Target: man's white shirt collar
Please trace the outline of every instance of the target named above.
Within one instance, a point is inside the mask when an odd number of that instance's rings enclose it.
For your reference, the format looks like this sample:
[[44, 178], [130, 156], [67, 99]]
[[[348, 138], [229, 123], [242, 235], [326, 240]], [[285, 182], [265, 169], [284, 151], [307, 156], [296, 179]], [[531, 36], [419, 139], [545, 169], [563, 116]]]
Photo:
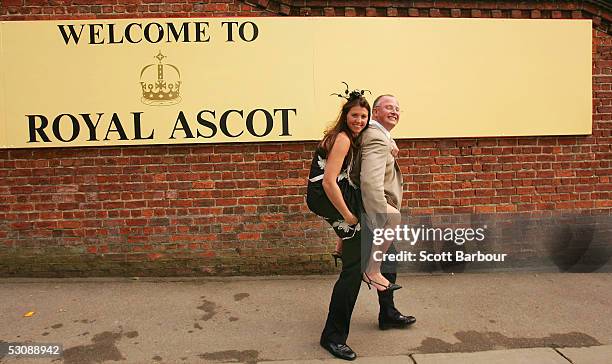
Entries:
[[369, 124], [378, 128], [382, 131], [389, 140], [391, 140], [391, 135], [389, 131], [377, 121], [373, 119], [372, 118], [369, 122]]

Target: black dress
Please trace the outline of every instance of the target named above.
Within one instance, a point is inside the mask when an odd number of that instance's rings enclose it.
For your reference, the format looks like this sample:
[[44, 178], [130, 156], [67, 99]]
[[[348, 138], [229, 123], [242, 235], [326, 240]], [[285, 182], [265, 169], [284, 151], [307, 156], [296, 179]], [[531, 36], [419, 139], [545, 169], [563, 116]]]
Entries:
[[[322, 183], [324, 171], [327, 160], [327, 153], [321, 148], [316, 148], [314, 156], [311, 165], [307, 190], [307, 204], [310, 210], [322, 217], [330, 224], [338, 236], [344, 240], [358, 238], [361, 228], [359, 222], [354, 225], [349, 225], [327, 197], [323, 188]], [[360, 190], [350, 179], [351, 161], [350, 151], [343, 163], [340, 173], [337, 178], [337, 182], [345, 202], [349, 210], [359, 219], [362, 209], [362, 202]]]

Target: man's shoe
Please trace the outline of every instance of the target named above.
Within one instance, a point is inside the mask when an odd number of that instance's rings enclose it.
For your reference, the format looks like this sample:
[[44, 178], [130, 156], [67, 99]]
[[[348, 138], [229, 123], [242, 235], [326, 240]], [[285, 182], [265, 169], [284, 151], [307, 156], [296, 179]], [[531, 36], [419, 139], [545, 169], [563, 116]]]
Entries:
[[399, 315], [391, 319], [388, 318], [383, 320], [379, 318], [379, 328], [382, 330], [386, 330], [392, 328], [404, 328], [410, 326], [416, 322], [416, 318], [412, 316], [405, 316], [399, 313]]
[[327, 341], [320, 341], [320, 345], [334, 356], [338, 358], [351, 361], [356, 359], [357, 355], [348, 345], [342, 344], [338, 344]]

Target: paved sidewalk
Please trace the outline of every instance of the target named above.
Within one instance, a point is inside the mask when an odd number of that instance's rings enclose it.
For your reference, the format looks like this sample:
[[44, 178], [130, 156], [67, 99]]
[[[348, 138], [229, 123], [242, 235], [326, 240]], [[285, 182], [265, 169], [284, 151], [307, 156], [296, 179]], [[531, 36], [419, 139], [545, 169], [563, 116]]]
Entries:
[[[544, 348], [535, 348], [502, 350], [467, 353], [418, 354], [374, 357], [358, 357], [358, 363], [369, 364], [383, 363], [388, 364], [459, 364], [463, 363], [476, 364], [519, 364], [524, 363], [547, 364], [604, 364], [612, 362], [612, 345], [590, 347], [560, 349]], [[322, 359], [324, 360], [276, 361], [265, 361], [260, 363], [287, 364], [291, 363], [306, 364], [340, 363], [334, 359]]]
[[[0, 279], [0, 341], [11, 342], [59, 343], [63, 345], [64, 356], [59, 362], [84, 364], [120, 361], [124, 363], [204, 363], [237, 362], [316, 363], [339, 362], [317, 345], [335, 276], [252, 277], [205, 279]], [[376, 324], [377, 308], [376, 294], [363, 286], [354, 312], [348, 344], [358, 353], [360, 363], [573, 363], [575, 364], [612, 362], [612, 274], [562, 274], [483, 274], [433, 275], [401, 275], [399, 281], [405, 288], [396, 292], [396, 304], [403, 313], [416, 315], [418, 322], [410, 329], [379, 331]], [[1, 363], [52, 363], [52, 358], [19, 359], [3, 356]], [[22, 317], [27, 311], [34, 311], [33, 317]]]

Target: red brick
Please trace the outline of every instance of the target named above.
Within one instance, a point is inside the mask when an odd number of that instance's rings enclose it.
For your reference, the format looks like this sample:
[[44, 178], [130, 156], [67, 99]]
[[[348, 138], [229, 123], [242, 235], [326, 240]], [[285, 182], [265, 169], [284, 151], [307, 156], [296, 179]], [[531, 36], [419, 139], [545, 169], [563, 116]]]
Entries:
[[495, 208], [496, 212], [513, 212], [517, 211], [517, 209], [516, 205], [497, 205]]
[[324, 16], [335, 16], [335, 9], [332, 7], [325, 7], [324, 10]]
[[571, 17], [575, 19], [580, 19], [584, 18], [582, 11], [578, 10], [575, 10], [571, 12]]
[[356, 9], [353, 7], [346, 7], [344, 16], [351, 17], [355, 17], [357, 14]]

